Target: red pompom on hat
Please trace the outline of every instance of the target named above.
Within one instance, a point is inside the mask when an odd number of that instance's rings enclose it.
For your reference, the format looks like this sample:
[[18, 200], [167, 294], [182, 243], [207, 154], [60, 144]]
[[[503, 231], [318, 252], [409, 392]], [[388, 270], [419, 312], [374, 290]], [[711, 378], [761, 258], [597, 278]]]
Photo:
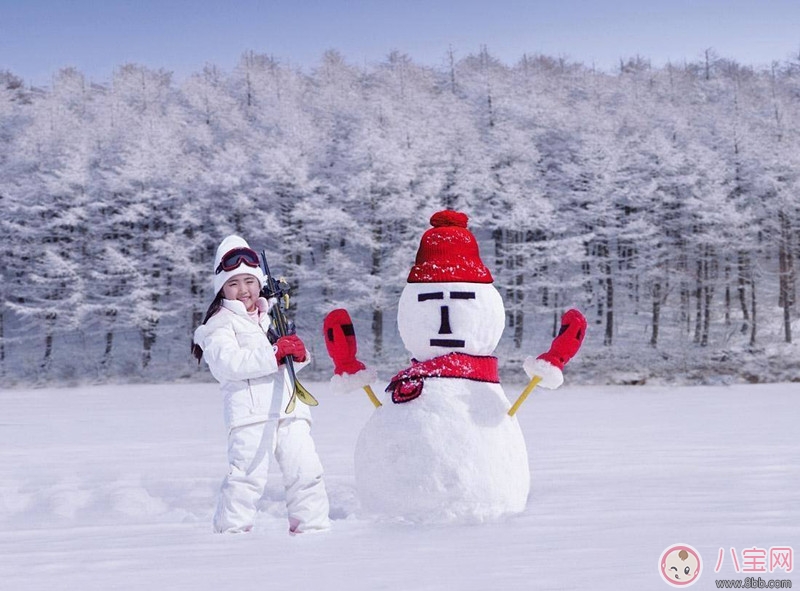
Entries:
[[493, 283], [493, 278], [489, 270], [481, 261], [477, 240], [467, 228], [468, 216], [461, 212], [446, 210], [435, 213], [430, 219], [430, 223], [433, 227], [423, 234], [416, 257], [416, 261], [407, 279], [407, 283], [469, 282], [467, 283]]

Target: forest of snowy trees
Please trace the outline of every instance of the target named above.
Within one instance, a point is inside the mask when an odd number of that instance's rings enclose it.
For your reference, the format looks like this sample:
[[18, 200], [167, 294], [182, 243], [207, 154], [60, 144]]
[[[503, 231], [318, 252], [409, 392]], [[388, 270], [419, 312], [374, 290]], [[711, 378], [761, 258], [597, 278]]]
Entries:
[[637, 383], [652, 379], [735, 380], [799, 379], [797, 273], [800, 243], [800, 62], [781, 62], [766, 70], [747, 67], [707, 52], [703, 61], [654, 67], [641, 57], [625, 61], [613, 73], [546, 56], [525, 57], [510, 67], [483, 51], [436, 68], [419, 65], [399, 52], [372, 66], [355, 66], [330, 50], [310, 72], [284, 66], [268, 56], [248, 52], [230, 73], [210, 65], [178, 84], [168, 72], [124, 64], [106, 84], [93, 84], [73, 68], [56, 73], [49, 88], [31, 88], [10, 71], [0, 75], [0, 384], [67, 381], [208, 379], [189, 354], [190, 337], [212, 299], [212, 258], [220, 238], [235, 232], [272, 254], [271, 266], [293, 286], [293, 316], [317, 361], [310, 371], [322, 377], [331, 371], [321, 336], [322, 319], [333, 307], [348, 307], [356, 323], [360, 356], [387, 377], [408, 362], [395, 327], [396, 304], [431, 213], [446, 207], [466, 212], [507, 307], [507, 329], [497, 354], [509, 376], [522, 379], [519, 360], [546, 350], [561, 313], [571, 305], [583, 310], [591, 324], [575, 379]]

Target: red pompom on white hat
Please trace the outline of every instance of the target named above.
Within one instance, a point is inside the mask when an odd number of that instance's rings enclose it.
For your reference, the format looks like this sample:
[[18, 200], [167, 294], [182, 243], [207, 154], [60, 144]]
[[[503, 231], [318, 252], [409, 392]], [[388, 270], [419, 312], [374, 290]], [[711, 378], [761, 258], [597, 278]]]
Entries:
[[468, 217], [465, 213], [450, 210], [436, 212], [430, 219], [430, 223], [433, 227], [427, 230], [422, 236], [415, 263], [407, 279], [408, 283], [432, 283], [447, 282], [492, 283], [493, 279], [491, 273], [481, 260], [477, 241], [467, 227]]

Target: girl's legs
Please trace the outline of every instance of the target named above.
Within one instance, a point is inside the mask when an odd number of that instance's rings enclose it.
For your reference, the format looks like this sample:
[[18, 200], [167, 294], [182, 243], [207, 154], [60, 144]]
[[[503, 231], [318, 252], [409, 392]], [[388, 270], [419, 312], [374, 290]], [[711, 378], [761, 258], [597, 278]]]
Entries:
[[257, 504], [264, 491], [269, 469], [269, 453], [273, 443], [275, 422], [263, 422], [232, 429], [228, 437], [228, 452], [229, 472], [222, 484], [217, 508], [213, 523], [215, 532], [245, 532], [252, 528], [257, 509]]
[[323, 479], [323, 469], [315, 448], [311, 435], [309, 422], [304, 419], [287, 418], [280, 421], [276, 440], [275, 455], [282, 471], [285, 489], [288, 514], [291, 532], [295, 533], [324, 530], [330, 528], [329, 513], [329, 503]]

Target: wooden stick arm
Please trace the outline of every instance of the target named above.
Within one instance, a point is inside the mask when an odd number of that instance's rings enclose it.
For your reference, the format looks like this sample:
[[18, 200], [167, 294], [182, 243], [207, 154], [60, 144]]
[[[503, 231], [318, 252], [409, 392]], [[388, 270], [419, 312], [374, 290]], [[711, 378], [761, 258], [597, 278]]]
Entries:
[[375, 394], [370, 385], [366, 385], [362, 387], [367, 394], [370, 400], [376, 408], [382, 406], [382, 404]]
[[531, 392], [539, 383], [542, 379], [539, 375], [534, 375], [526, 387], [517, 399], [509, 410], [508, 413], [509, 416], [514, 416], [517, 411], [522, 404], [526, 399]]

